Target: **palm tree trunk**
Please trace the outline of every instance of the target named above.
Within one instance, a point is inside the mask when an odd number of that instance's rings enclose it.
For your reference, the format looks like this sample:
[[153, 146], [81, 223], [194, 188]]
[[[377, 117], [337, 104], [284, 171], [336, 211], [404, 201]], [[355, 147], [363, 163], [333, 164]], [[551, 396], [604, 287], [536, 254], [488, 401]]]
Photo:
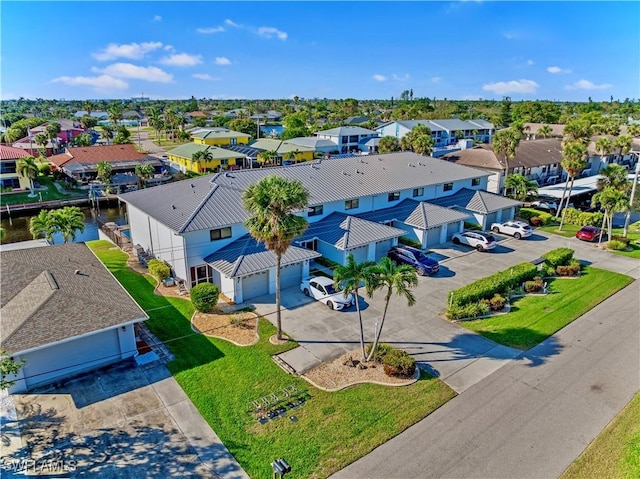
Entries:
[[605, 209], [605, 212], [603, 216], [603, 221], [601, 225], [601, 230], [599, 234], [599, 237], [598, 246], [600, 246], [602, 241], [602, 232], [604, 231], [607, 220], [607, 212]]
[[[568, 206], [574, 183], [575, 176], [572, 176], [571, 182], [565, 208], [563, 210], [562, 216], [560, 224], [558, 231], [562, 231], [562, 229], [566, 215], [566, 211], [568, 208]], [[559, 206], [559, 210], [562, 206], [562, 202]]]
[[564, 187], [562, 196], [556, 212], [555, 219], [557, 220], [559, 215], [562, 210], [562, 205], [565, 199], [565, 197], [568, 185], [568, 182], [565, 182], [565, 186]]
[[280, 285], [281, 263], [281, 254], [277, 252], [276, 257], [276, 307], [277, 329], [277, 340], [283, 340], [282, 334], [281, 315], [281, 308]]
[[360, 339], [362, 355], [362, 360], [366, 362], [367, 361], [365, 347], [364, 334], [364, 330], [361, 313], [359, 302], [359, 294], [357, 286], [354, 291], [355, 295], [356, 309], [358, 314], [360, 330]]
[[385, 299], [386, 299], [385, 306], [380, 326], [376, 333], [372, 347], [366, 360], [369, 361], [371, 360], [374, 354], [377, 347], [386, 316], [388, 307], [390, 301], [391, 295], [390, 289]]

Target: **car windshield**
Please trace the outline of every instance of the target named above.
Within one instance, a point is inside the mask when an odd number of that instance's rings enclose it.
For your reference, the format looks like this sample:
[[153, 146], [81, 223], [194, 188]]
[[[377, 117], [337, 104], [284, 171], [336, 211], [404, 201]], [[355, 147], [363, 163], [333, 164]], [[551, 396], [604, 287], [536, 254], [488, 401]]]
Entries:
[[430, 258], [426, 255], [421, 252], [415, 254], [417, 260], [423, 262], [431, 261], [430, 260]]
[[330, 285], [325, 285], [325, 287], [327, 294], [335, 294], [336, 292], [335, 288], [333, 284], [328, 284]]

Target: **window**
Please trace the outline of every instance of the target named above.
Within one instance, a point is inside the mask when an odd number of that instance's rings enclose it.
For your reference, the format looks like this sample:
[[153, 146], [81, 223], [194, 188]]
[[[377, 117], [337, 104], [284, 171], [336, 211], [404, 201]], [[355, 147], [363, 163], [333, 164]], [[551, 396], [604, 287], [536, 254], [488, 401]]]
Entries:
[[208, 282], [213, 283], [213, 269], [208, 265], [202, 265], [190, 268], [191, 284], [192, 287], [200, 283], [204, 282]]
[[400, 192], [392, 192], [388, 194], [388, 200], [389, 202], [394, 201], [398, 201], [400, 198]]
[[225, 166], [229, 165], [229, 160], [227, 159], [221, 159], [220, 162], [220, 164]]
[[413, 197], [419, 197], [424, 195], [424, 188], [417, 188], [413, 189]]
[[359, 199], [351, 199], [353, 200], [349, 200], [345, 201], [345, 210], [347, 210], [354, 209], [359, 207]]
[[356, 143], [360, 140], [359, 139], [357, 135], [353, 135], [349, 137], [349, 143]]
[[217, 229], [213, 230], [210, 230], [210, 241], [214, 241], [231, 237], [232, 233], [231, 227], [226, 227], [224, 228]]
[[443, 186], [443, 191], [451, 191], [453, 188], [453, 183], [445, 183]]
[[343, 144], [349, 143], [348, 142], [349, 137], [347, 136], [342, 136], [339, 138], [341, 138], [340, 142]]
[[473, 178], [471, 183], [473, 187], [474, 186], [479, 186], [480, 184], [480, 178]]
[[323, 213], [323, 205], [318, 205], [310, 207], [309, 206], [308, 213], [308, 217], [316, 216], [324, 214]]

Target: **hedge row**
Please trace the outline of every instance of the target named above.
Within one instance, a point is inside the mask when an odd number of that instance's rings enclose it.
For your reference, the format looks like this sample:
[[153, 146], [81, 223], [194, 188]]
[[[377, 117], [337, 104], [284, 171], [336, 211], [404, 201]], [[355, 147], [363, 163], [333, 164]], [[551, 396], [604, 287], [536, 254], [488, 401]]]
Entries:
[[570, 263], [573, 258], [574, 250], [565, 247], [561, 247], [550, 251], [542, 255], [545, 260], [545, 264], [554, 268], [558, 266], [562, 266], [570, 264]]
[[451, 292], [449, 297], [453, 296], [450, 304], [460, 307], [470, 303], [478, 302], [483, 299], [490, 299], [496, 294], [507, 296], [509, 291], [514, 289], [519, 286], [524, 282], [533, 279], [538, 273], [537, 266], [529, 262], [518, 264], [512, 267], [476, 281]]
[[521, 208], [519, 211], [518, 216], [524, 220], [534, 223], [531, 219], [534, 218], [539, 218], [542, 220], [541, 224], [535, 226], [540, 226], [549, 224], [554, 221], [554, 215], [539, 210], [528, 208]]
[[603, 217], [603, 213], [599, 212], [585, 212], [578, 210], [574, 208], [567, 208], [565, 215], [565, 224], [572, 224], [580, 226], [587, 226], [587, 225], [600, 227], [602, 225]]

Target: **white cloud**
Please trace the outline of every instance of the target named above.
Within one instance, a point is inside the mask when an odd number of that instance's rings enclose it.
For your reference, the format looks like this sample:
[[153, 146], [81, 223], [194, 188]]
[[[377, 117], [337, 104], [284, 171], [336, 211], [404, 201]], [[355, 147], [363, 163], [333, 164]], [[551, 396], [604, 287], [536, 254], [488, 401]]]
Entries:
[[566, 90], [578, 90], [576, 89], [585, 90], [601, 90], [610, 88], [613, 84], [603, 84], [597, 85], [592, 82], [587, 80], [582, 79], [577, 82], [571, 85], [564, 86]]
[[431, 77], [431, 82], [434, 83], [439, 83], [442, 79], [441, 77], [435, 76], [433, 77]]
[[218, 81], [219, 79], [220, 78], [210, 76], [209, 74], [197, 73], [198, 74], [193, 74], [192, 77], [197, 79], [209, 81]]
[[102, 73], [112, 77], [121, 78], [136, 79], [151, 82], [170, 83], [173, 79], [172, 75], [157, 67], [145, 67], [134, 65], [130, 63], [114, 63], [102, 69], [92, 68], [92, 72], [97, 73]]
[[410, 76], [408, 73], [402, 76], [395, 74], [393, 74], [393, 78], [395, 81], [404, 82], [408, 81], [410, 77]]
[[547, 70], [548, 72], [554, 74], [564, 73], [565, 74], [571, 73], [573, 72], [569, 69], [564, 69], [560, 67], [556, 66], [551, 66], [547, 68]]
[[220, 26], [216, 26], [218, 27], [205, 27], [197, 28], [196, 32], [202, 34], [211, 34], [223, 32], [225, 31], [224, 27]]
[[387, 77], [381, 74], [374, 74], [372, 78], [377, 81], [382, 82], [386, 81], [387, 79]]
[[93, 87], [98, 90], [105, 90], [124, 89], [128, 88], [128, 83], [120, 79], [114, 78], [108, 75], [102, 75], [100, 76], [94, 77], [74, 76], [76, 77], [64, 76], [58, 77], [53, 79], [52, 82], [57, 83], [63, 83], [70, 86], [88, 86]]
[[162, 47], [162, 42], [152, 42], [134, 43], [136, 42], [128, 44], [119, 44], [111, 43], [103, 50], [92, 54], [93, 57], [100, 61], [112, 60], [118, 58], [141, 59], [148, 53]]
[[531, 66], [534, 65], [534, 61], [530, 59], [527, 60], [527, 65]]
[[287, 39], [288, 35], [287, 33], [279, 30], [273, 27], [259, 27], [256, 33], [260, 36], [271, 39], [275, 36], [279, 39], [283, 41]]
[[535, 81], [531, 80], [522, 79], [520, 80], [515, 80], [504, 82], [496, 82], [483, 85], [482, 89], [485, 91], [490, 91], [501, 95], [509, 93], [536, 93], [539, 86]]
[[172, 54], [160, 60], [160, 63], [167, 65], [174, 66], [194, 66], [203, 62], [200, 55], [192, 55], [184, 53], [180, 54]]
[[215, 64], [218, 65], [223, 66], [232, 64], [231, 63], [231, 62], [228, 58], [224, 57], [216, 57], [214, 61]]
[[156, 22], [161, 22], [162, 20], [162, 16], [158, 15], [156, 15], [153, 17], [153, 21]]
[[225, 22], [226, 25], [237, 28], [241, 28], [243, 26], [238, 24], [237, 24], [231, 20], [230, 19], [226, 19]]

